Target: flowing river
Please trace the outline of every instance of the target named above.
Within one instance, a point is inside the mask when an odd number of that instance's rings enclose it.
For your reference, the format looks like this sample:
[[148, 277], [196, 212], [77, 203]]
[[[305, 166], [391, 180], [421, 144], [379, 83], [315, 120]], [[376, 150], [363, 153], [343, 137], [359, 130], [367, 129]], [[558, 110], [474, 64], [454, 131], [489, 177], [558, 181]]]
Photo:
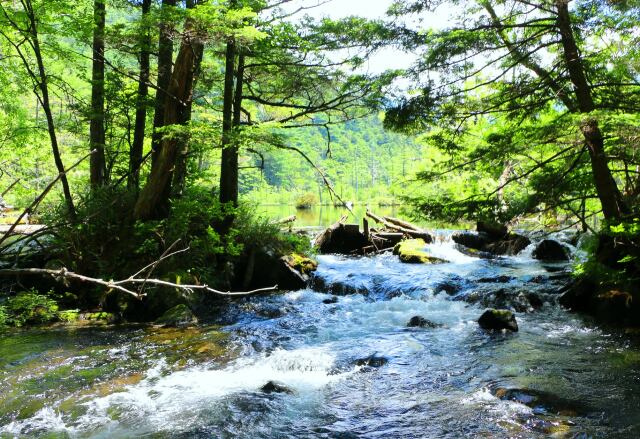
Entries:
[[[183, 438], [507, 438], [629, 438], [640, 437], [640, 351], [637, 336], [618, 330], [600, 328], [588, 319], [564, 311], [556, 304], [557, 292], [567, 280], [569, 264], [543, 264], [530, 258], [531, 247], [516, 257], [481, 259], [459, 253], [443, 231], [430, 251], [451, 262], [438, 265], [401, 264], [393, 254], [368, 257], [319, 256], [320, 265], [313, 288], [228, 304], [219, 320], [196, 328], [164, 329], [141, 326], [86, 328], [33, 329], [5, 332], [0, 339], [0, 437]], [[486, 306], [524, 294], [535, 294], [541, 306], [537, 311], [518, 307], [519, 332], [490, 334], [480, 330], [476, 321]], [[433, 328], [406, 328], [409, 318], [419, 315], [435, 323]], [[261, 388], [272, 380], [283, 392], [266, 392]], [[357, 359], [386, 359], [365, 365]]]

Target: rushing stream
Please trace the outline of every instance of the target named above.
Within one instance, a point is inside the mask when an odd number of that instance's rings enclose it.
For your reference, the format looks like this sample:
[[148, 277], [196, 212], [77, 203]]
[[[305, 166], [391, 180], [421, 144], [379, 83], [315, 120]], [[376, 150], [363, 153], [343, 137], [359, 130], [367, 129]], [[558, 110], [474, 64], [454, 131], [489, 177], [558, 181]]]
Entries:
[[[6, 332], [0, 340], [0, 437], [143, 437], [348, 438], [572, 437], [640, 438], [640, 351], [637, 339], [620, 331], [601, 329], [588, 320], [566, 312], [554, 303], [554, 295], [566, 278], [566, 264], [543, 264], [530, 258], [530, 247], [517, 257], [480, 259], [459, 254], [444, 233], [430, 251], [451, 263], [436, 265], [401, 264], [393, 254], [359, 258], [328, 255], [319, 257], [320, 265], [314, 288], [261, 298], [252, 298], [229, 306], [222, 320], [213, 325], [187, 329], [161, 329], [148, 327], [68, 328]], [[484, 308], [483, 296], [496, 292], [535, 292], [545, 303], [539, 311], [516, 313], [521, 331], [510, 334], [488, 334], [479, 329], [476, 321]], [[440, 326], [432, 328], [406, 328], [410, 317], [421, 315]], [[356, 365], [356, 360], [374, 355], [388, 361], [378, 367]], [[260, 389], [272, 380], [290, 391], [270, 394]]]

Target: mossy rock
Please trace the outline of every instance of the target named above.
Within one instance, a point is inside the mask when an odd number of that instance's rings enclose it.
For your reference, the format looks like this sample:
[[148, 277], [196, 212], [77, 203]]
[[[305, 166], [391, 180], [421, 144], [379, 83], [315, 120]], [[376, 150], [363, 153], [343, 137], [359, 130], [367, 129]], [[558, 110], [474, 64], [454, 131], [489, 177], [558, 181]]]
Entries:
[[296, 253], [292, 253], [292, 254], [285, 256], [284, 259], [288, 265], [296, 270], [302, 274], [309, 274], [317, 270], [318, 265], [317, 261], [303, 255]]
[[160, 324], [167, 326], [171, 326], [175, 327], [192, 325], [197, 323], [197, 319], [191, 310], [184, 304], [180, 304], [165, 312], [162, 316], [155, 321], [155, 323]]
[[447, 261], [433, 256], [426, 251], [425, 252], [426, 242], [422, 239], [409, 239], [411, 240], [406, 240], [399, 243], [394, 247], [393, 253], [399, 256], [400, 261], [404, 263], [431, 264], [446, 263]]

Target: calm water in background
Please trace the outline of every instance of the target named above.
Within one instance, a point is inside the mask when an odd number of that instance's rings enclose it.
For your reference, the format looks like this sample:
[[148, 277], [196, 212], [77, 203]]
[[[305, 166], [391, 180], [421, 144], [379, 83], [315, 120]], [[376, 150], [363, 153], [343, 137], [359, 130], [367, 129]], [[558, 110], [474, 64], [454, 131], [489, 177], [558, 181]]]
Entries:
[[[270, 218], [279, 219], [288, 217], [295, 214], [297, 218], [294, 227], [311, 227], [324, 228], [338, 221], [342, 215], [349, 215], [348, 222], [362, 225], [362, 220], [365, 216], [367, 206], [363, 204], [357, 204], [352, 209], [353, 214], [344, 208], [331, 206], [314, 206], [309, 209], [296, 209], [295, 206], [287, 205], [266, 205], [258, 206], [258, 211]], [[382, 206], [373, 205], [368, 208], [376, 214], [380, 216], [388, 216], [399, 217], [405, 219], [409, 218], [404, 206]], [[443, 224], [428, 223], [423, 221], [413, 221], [417, 225], [433, 228], [443, 228]], [[371, 226], [375, 228], [375, 223], [371, 220], [369, 220]]]

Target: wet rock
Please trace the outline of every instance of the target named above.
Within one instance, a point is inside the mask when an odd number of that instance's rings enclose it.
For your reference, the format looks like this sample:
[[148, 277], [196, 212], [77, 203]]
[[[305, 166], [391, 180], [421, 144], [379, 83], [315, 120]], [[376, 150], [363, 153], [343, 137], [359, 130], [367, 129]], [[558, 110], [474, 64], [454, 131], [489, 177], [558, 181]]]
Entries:
[[487, 235], [494, 240], [499, 240], [504, 238], [509, 232], [507, 226], [494, 221], [478, 221], [476, 228], [479, 233], [483, 233]]
[[281, 290], [297, 290], [305, 288], [310, 280], [311, 275], [317, 268], [317, 261], [302, 255], [294, 253], [284, 256], [280, 256], [272, 250], [266, 249], [261, 249], [254, 254], [253, 271], [250, 276], [249, 288], [256, 288], [271, 287], [276, 284]]
[[524, 236], [513, 233], [510, 233], [503, 239], [486, 245], [482, 250], [498, 255], [515, 255], [519, 253], [527, 247], [531, 243], [530, 239]]
[[530, 292], [526, 294], [527, 299], [529, 303], [534, 309], [538, 309], [542, 307], [544, 305], [544, 301], [540, 295], [538, 293], [534, 292]]
[[451, 238], [454, 242], [467, 248], [470, 249], [480, 250], [484, 248], [484, 246], [490, 243], [491, 241], [490, 237], [484, 233], [478, 233], [466, 231], [457, 232], [452, 235]]
[[415, 316], [411, 318], [407, 324], [407, 327], [432, 328], [437, 328], [441, 326], [441, 325], [431, 321], [421, 316]]
[[459, 281], [455, 280], [449, 280], [440, 283], [434, 286], [433, 289], [436, 294], [440, 292], [444, 292], [449, 295], [455, 295], [463, 289], [461, 284], [462, 280]]
[[577, 416], [587, 412], [589, 409], [578, 401], [573, 401], [552, 393], [533, 389], [524, 389], [497, 387], [491, 391], [498, 398], [505, 401], [513, 401], [527, 406], [539, 413], [552, 413], [564, 416]]
[[532, 254], [533, 258], [540, 260], [547, 261], [565, 261], [569, 260], [569, 252], [566, 247], [557, 241], [549, 239], [545, 239], [538, 244]]
[[388, 363], [388, 359], [382, 356], [378, 356], [375, 354], [371, 355], [371, 356], [355, 360], [355, 365], [358, 366], [377, 368], [381, 367]]
[[[465, 231], [452, 234], [452, 240], [456, 243], [472, 250], [471, 252], [463, 249], [463, 253], [468, 254], [472, 256], [485, 257], [487, 253], [495, 255], [514, 255], [518, 253], [528, 246], [531, 242], [528, 237], [514, 233], [495, 233], [491, 235], [484, 231], [478, 231], [477, 233]], [[476, 254], [473, 250], [480, 252]]]
[[191, 310], [184, 304], [180, 304], [165, 312], [162, 316], [155, 321], [155, 323], [160, 324], [167, 326], [174, 327], [187, 326], [192, 325], [197, 323], [197, 319]]
[[491, 278], [487, 277], [479, 279], [477, 283], [506, 283], [510, 282], [515, 279], [514, 277], [503, 275]]
[[334, 304], [338, 302], [338, 297], [336, 296], [332, 296], [332, 297], [322, 300], [323, 304]]
[[518, 325], [515, 316], [511, 311], [507, 310], [487, 309], [479, 319], [478, 322], [481, 328], [489, 330], [501, 330], [503, 329], [513, 331], [518, 331]]
[[404, 263], [435, 264], [449, 262], [433, 256], [424, 250], [426, 246], [426, 242], [422, 239], [411, 239], [400, 242], [396, 245], [393, 252], [394, 254], [399, 256], [400, 261]]
[[261, 391], [268, 394], [275, 393], [293, 394], [295, 392], [289, 388], [282, 384], [272, 381], [270, 381], [260, 388]]

